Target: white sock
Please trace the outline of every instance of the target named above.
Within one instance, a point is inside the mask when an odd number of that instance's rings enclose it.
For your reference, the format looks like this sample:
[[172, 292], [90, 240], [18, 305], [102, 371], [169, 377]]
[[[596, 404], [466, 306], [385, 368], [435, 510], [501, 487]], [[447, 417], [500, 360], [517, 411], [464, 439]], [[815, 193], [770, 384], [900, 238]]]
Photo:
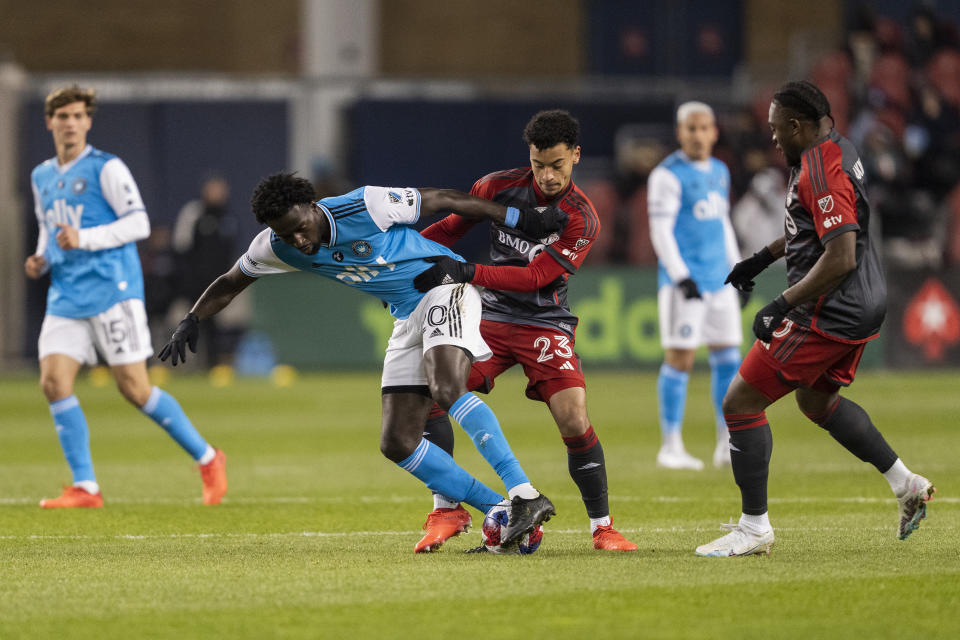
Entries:
[[679, 453], [684, 451], [684, 447], [680, 430], [664, 434], [662, 435], [662, 448], [673, 453]]
[[761, 515], [752, 515], [742, 514], [739, 521], [739, 526], [750, 533], [757, 534], [761, 534], [771, 530], [771, 526], [769, 520], [767, 511]]
[[451, 499], [439, 493], [434, 493], [433, 496], [434, 509], [446, 508], [453, 509], [459, 505], [459, 502]]
[[95, 481], [79, 481], [73, 483], [73, 486], [80, 488], [91, 494], [95, 495], [99, 493], [100, 491], [98, 483]]
[[524, 499], [532, 499], [537, 497], [541, 494], [533, 487], [531, 483], [527, 482], [528, 483], [522, 483], [508, 490], [508, 497], [512, 499], [517, 496], [519, 496]]
[[591, 534], [593, 534], [599, 526], [610, 526], [612, 521], [609, 515], [599, 518], [590, 518]]
[[894, 464], [883, 474], [895, 495], [900, 496], [903, 492], [909, 479], [912, 474], [899, 457]]
[[198, 461], [199, 465], [205, 465], [212, 461], [216, 454], [216, 450], [212, 446], [208, 444], [206, 449], [204, 453]]

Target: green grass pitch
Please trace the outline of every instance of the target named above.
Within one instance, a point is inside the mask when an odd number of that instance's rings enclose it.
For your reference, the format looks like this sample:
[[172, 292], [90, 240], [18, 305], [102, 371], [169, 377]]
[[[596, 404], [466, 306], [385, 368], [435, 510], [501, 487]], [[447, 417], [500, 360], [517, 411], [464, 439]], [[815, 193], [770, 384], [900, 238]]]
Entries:
[[[16, 638], [806, 638], [960, 638], [960, 469], [960, 398], [956, 371], [933, 374], [864, 372], [847, 395], [862, 404], [908, 466], [932, 479], [939, 490], [920, 529], [906, 542], [895, 539], [896, 504], [884, 479], [803, 418], [791, 397], [767, 411], [775, 434], [769, 500], [777, 538], [771, 556], [728, 559], [698, 558], [693, 548], [722, 534], [719, 524], [739, 516], [739, 497], [730, 470], [658, 472], [653, 463], [659, 438], [653, 373], [588, 372], [588, 409], [606, 452], [614, 525], [640, 545], [638, 554], [597, 553], [591, 547], [587, 518], [567, 470], [565, 450], [543, 405], [525, 400], [519, 375], [505, 375], [488, 398], [533, 483], [554, 500], [559, 514], [546, 525], [543, 545], [533, 557], [497, 557], [462, 553], [479, 542], [478, 528], [449, 542], [436, 554], [411, 553], [432, 500], [420, 484], [379, 455], [379, 379], [377, 374], [303, 375], [288, 387], [276, 388], [268, 381], [240, 380], [226, 388], [212, 387], [204, 376], [175, 377], [167, 385], [208, 440], [228, 453], [229, 494], [217, 508], [201, 505], [199, 475], [189, 458], [150, 421], [126, 404], [114, 390], [81, 379], [76, 388], [91, 426], [93, 457], [107, 505], [103, 510], [43, 511], [36, 504], [70, 481], [41, 392], [33, 378], [4, 377], [0, 387], [0, 639]], [[692, 379], [685, 432], [688, 450], [709, 461], [714, 437], [705, 366]], [[456, 455], [463, 465], [498, 491], [503, 488], [461, 432]]]

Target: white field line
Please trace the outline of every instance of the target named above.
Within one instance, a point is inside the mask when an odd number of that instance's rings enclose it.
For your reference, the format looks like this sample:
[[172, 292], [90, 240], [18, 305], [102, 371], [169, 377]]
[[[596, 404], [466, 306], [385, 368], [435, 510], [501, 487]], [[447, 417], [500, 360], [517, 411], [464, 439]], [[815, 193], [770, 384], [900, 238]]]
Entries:
[[[363, 496], [351, 498], [332, 496], [274, 496], [252, 497], [226, 497], [222, 500], [224, 504], [380, 504], [391, 503], [421, 503], [428, 509], [431, 501], [428, 495], [422, 496]], [[825, 497], [799, 496], [783, 498], [770, 497], [767, 502], [775, 504], [816, 503], [846, 503], [879, 504], [893, 503], [897, 500], [893, 497], [885, 498], [859, 496]], [[611, 496], [611, 502], [674, 503], [711, 502], [716, 503], [737, 502], [735, 493], [727, 497], [677, 496], [631, 496], [617, 495]], [[111, 498], [107, 496], [104, 501], [109, 505], [183, 505], [200, 504], [200, 498]], [[0, 498], [0, 506], [39, 504], [39, 498], [26, 497]], [[953, 504], [960, 503], [960, 497], [947, 496], [941, 497], [935, 496], [934, 504]], [[579, 501], [580, 496], [554, 496], [557, 500], [572, 501]]]
[[[418, 536], [422, 534], [420, 529], [404, 531], [368, 531], [334, 532], [311, 531], [291, 532], [242, 533], [230, 532], [202, 533], [143, 534], [87, 535], [1, 535], [0, 540], [28, 541], [33, 540], [70, 541], [111, 539], [136, 541], [144, 540], [199, 539], [265, 539], [288, 538], [350, 538], [365, 537]], [[640, 527], [636, 528], [617, 528], [621, 533], [632, 534], [715, 533], [720, 527]], [[776, 527], [774, 531], [781, 532], [798, 531], [805, 532], [818, 531], [823, 532], [850, 531], [848, 526], [834, 527]], [[589, 535], [588, 527], [579, 528], [555, 529], [544, 526], [544, 532], [549, 535]], [[862, 527], [857, 530], [889, 532], [893, 527]]]

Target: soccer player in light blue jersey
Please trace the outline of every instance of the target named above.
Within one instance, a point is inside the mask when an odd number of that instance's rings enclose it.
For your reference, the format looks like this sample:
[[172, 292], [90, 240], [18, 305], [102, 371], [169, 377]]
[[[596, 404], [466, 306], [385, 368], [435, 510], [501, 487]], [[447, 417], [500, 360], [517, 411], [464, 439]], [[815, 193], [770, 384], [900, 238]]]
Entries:
[[87, 422], [74, 391], [75, 378], [83, 364], [96, 364], [98, 352], [110, 367], [121, 394], [162, 428], [201, 465], [204, 504], [218, 504], [227, 489], [224, 453], [212, 447], [199, 434], [174, 398], [148, 381], [146, 359], [153, 354], [144, 305], [143, 279], [135, 243], [149, 236], [150, 224], [138, 188], [128, 168], [119, 158], [86, 144], [96, 105], [96, 92], [74, 86], [52, 92], [45, 100], [46, 125], [53, 138], [57, 155], [34, 168], [31, 178], [40, 235], [35, 253], [25, 260], [26, 276], [35, 279], [50, 273], [46, 312], [38, 341], [42, 389], [48, 401], [60, 443], [73, 476], [73, 482], [58, 498], [41, 500], [43, 508], [103, 507], [103, 500], [92, 463]]
[[492, 355], [479, 330], [482, 301], [473, 285], [451, 282], [421, 293], [412, 282], [439, 257], [462, 258], [446, 247], [423, 237], [413, 226], [421, 217], [454, 210], [466, 218], [494, 220], [538, 238], [560, 229], [567, 215], [554, 207], [520, 210], [451, 190], [367, 187], [317, 201], [310, 181], [283, 172], [264, 179], [253, 193], [252, 208], [258, 222], [267, 225], [232, 269], [215, 280], [199, 298], [160, 353], [161, 361], [170, 358], [174, 366], [186, 356], [186, 346], [195, 352], [199, 322], [221, 311], [237, 294], [262, 276], [302, 271], [326, 277], [369, 294], [387, 303], [396, 321], [387, 347], [382, 374], [382, 417], [380, 450], [386, 457], [425, 483], [430, 489], [486, 512], [504, 499], [458, 466], [447, 452], [423, 438], [424, 427], [434, 401], [455, 418], [502, 480], [511, 501], [511, 519], [502, 536], [506, 545], [514, 542], [556, 513], [551, 502], [532, 486], [509, 446], [491, 409], [465, 387], [473, 360], [485, 360]]
[[739, 297], [733, 287], [724, 284], [725, 275], [741, 258], [729, 217], [729, 171], [723, 162], [711, 156], [718, 133], [712, 108], [701, 102], [688, 102], [679, 106], [677, 113], [677, 137], [681, 148], [664, 159], [651, 173], [648, 183], [648, 208], [652, 242], [658, 258], [658, 305], [661, 342], [666, 354], [658, 378], [658, 399], [662, 444], [657, 456], [657, 465], [664, 468], [702, 470], [703, 462], [686, 451], [681, 434], [689, 376], [693, 368], [696, 349], [703, 344], [708, 345], [711, 374], [711, 394], [715, 413], [717, 441], [712, 462], [718, 467], [730, 464], [728, 433], [721, 406], [725, 393], [739, 366], [742, 335]]

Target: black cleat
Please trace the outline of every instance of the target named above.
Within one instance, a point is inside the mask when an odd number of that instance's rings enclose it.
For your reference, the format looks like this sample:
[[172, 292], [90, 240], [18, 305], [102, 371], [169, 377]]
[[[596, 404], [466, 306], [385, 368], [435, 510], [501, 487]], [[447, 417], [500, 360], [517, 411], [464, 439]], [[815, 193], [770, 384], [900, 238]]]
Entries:
[[507, 545], [520, 539], [524, 535], [530, 533], [539, 525], [549, 520], [556, 512], [554, 506], [550, 500], [541, 493], [535, 498], [526, 500], [516, 495], [511, 501], [511, 512], [508, 524], [501, 532], [501, 545]]
[[481, 544], [480, 546], [473, 548], [468, 549], [464, 551], [464, 553], [471, 554], [486, 553], [490, 553], [486, 546]]

